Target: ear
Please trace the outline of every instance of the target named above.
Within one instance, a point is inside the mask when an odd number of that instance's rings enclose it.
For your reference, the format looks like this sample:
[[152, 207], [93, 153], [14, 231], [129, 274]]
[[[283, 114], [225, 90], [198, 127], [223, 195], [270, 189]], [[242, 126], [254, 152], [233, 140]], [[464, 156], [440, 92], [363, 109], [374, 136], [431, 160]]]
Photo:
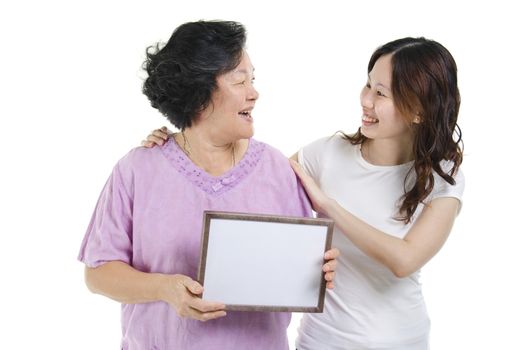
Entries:
[[412, 122], [414, 123], [412, 124], [420, 124], [421, 122], [421, 117], [419, 113], [416, 113], [413, 118]]

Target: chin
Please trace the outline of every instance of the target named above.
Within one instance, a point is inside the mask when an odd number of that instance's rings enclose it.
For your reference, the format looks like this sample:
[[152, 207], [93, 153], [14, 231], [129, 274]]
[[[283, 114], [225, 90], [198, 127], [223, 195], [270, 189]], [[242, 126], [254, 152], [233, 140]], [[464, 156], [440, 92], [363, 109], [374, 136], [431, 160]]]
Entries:
[[370, 131], [365, 129], [369, 129], [362, 126], [360, 129], [362, 135], [370, 139], [372, 139], [374, 137], [373, 133], [369, 132]]
[[255, 129], [251, 128], [247, 130], [243, 130], [240, 134], [240, 138], [243, 139], [248, 139], [254, 136], [254, 130]]

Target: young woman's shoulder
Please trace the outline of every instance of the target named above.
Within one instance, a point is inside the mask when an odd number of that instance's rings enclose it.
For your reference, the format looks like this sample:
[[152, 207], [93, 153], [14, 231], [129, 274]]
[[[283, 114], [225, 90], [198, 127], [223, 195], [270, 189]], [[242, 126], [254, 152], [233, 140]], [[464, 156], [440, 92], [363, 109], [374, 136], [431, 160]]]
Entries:
[[[440, 162], [440, 166], [443, 171], [448, 174], [451, 175], [454, 166], [454, 162], [445, 160], [444, 160]], [[457, 170], [452, 176], [457, 183], [460, 182], [464, 182], [465, 180], [464, 173], [461, 165]], [[436, 181], [436, 178], [442, 179], [443, 181], [447, 183], [446, 179], [445, 181], [435, 170], [434, 174], [435, 178]]]
[[342, 149], [347, 149], [354, 146], [340, 133], [336, 133], [331, 135], [322, 137], [317, 139], [302, 147], [302, 151], [310, 153], [324, 153], [329, 151], [333, 152]]
[[[462, 168], [460, 166], [452, 176], [454, 183], [450, 183], [435, 171], [434, 174], [434, 182], [435, 180], [433, 191], [430, 196], [431, 200], [436, 198], [443, 197], [453, 197], [459, 199], [462, 203], [462, 198], [465, 187], [465, 177]], [[454, 164], [452, 161], [442, 161], [440, 165], [442, 169], [446, 174], [451, 175]]]

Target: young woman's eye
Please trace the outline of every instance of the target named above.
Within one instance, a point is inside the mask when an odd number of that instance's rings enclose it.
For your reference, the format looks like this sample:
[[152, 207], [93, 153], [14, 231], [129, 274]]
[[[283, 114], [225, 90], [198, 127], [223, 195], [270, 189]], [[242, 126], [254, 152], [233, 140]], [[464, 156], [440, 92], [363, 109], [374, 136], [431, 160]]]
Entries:
[[386, 97], [386, 95], [382, 93], [382, 92], [378, 90], [377, 93], [378, 96], [381, 96]]

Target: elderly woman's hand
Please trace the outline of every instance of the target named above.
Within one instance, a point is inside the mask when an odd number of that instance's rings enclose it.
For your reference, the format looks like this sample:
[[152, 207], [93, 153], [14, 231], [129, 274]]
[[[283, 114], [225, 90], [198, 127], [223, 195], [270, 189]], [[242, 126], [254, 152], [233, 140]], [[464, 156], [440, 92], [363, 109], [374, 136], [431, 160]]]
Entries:
[[323, 271], [325, 272], [326, 288], [331, 289], [335, 286], [333, 282], [335, 277], [335, 272], [337, 265], [337, 260], [336, 260], [340, 253], [337, 248], [333, 248], [327, 251], [326, 251], [324, 256], [325, 260], [325, 264], [323, 266]]
[[171, 305], [176, 311], [181, 318], [190, 318], [202, 321], [207, 321], [226, 316], [225, 305], [221, 303], [202, 300], [199, 296], [203, 292], [203, 288], [199, 283], [184, 275], [165, 275], [166, 277], [160, 288], [160, 299]]
[[142, 141], [141, 145], [148, 148], [152, 148], [155, 145], [161, 146], [166, 142], [168, 138], [172, 133], [173, 132], [166, 127], [164, 126], [159, 129], [156, 129], [151, 132], [152, 133], [147, 136], [147, 139]]

